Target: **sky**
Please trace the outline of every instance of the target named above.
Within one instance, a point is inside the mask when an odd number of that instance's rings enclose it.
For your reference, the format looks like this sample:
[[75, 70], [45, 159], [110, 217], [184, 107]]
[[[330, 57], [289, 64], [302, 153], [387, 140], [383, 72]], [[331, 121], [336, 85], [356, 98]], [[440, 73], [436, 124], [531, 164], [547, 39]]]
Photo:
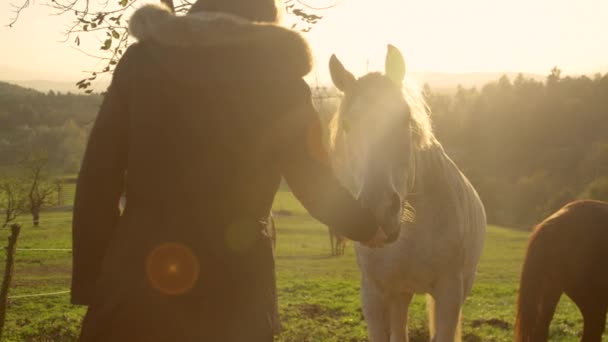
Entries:
[[[382, 70], [387, 42], [397, 46], [405, 57], [408, 71], [458, 73], [483, 72], [519, 72], [547, 74], [552, 67], [558, 66], [567, 74], [590, 73], [598, 71], [608, 72], [608, 0], [436, 0], [306, 0], [310, 5], [322, 7], [328, 4], [337, 3], [336, 7], [316, 13], [325, 17], [305, 35], [311, 44], [317, 68], [316, 75], [323, 80], [327, 79], [327, 61], [334, 52], [347, 68], [358, 75], [367, 71]], [[35, 0], [35, 4], [22, 13], [20, 20], [11, 28], [6, 27], [12, 15], [9, 2], [17, 3], [24, 0], [2, 0], [0, 6], [0, 41], [2, 48], [0, 55], [0, 79], [45, 79], [59, 81], [73, 81], [84, 75], [83, 70], [100, 69], [99, 62], [74, 49], [73, 39], [65, 43], [63, 33], [72, 16], [52, 16], [53, 11], [44, 5], [47, 0]], [[94, 52], [99, 45], [92, 37], [88, 52]]]

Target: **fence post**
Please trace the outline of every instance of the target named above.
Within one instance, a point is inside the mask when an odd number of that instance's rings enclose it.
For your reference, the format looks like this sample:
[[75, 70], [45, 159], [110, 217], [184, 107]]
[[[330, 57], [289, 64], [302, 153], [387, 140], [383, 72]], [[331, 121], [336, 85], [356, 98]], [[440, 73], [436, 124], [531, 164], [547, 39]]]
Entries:
[[6, 249], [6, 262], [3, 281], [1, 286], [0, 293], [0, 340], [2, 339], [2, 335], [5, 321], [6, 311], [8, 303], [7, 302], [8, 294], [13, 272], [14, 266], [14, 260], [17, 242], [18, 237], [21, 229], [21, 224], [13, 224], [10, 226], [11, 230], [11, 234], [8, 240], [8, 245]]

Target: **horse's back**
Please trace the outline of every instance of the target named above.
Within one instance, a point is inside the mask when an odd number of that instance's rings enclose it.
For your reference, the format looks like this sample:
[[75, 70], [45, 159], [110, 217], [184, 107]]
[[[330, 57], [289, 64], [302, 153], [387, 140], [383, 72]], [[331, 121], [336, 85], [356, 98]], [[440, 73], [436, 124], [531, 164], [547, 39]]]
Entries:
[[447, 224], [454, 224], [461, 237], [463, 252], [464, 250], [464, 262], [465, 268], [472, 268], [474, 272], [482, 251], [485, 239], [486, 223], [486, 213], [482, 202], [477, 192], [466, 176], [462, 173], [458, 167], [441, 148], [440, 150], [440, 156], [443, 160], [443, 176], [446, 189], [446, 198], [454, 204], [448, 206], [451, 211], [448, 216], [454, 221]]
[[603, 248], [608, 240], [608, 203], [606, 202], [591, 200], [578, 200], [567, 204], [538, 224], [534, 229], [530, 239], [531, 244], [537, 239], [550, 240], [546, 243], [553, 243], [557, 246], [571, 249], [575, 246], [580, 246], [580, 249], [605, 249], [608, 253], [608, 248]]
[[485, 241], [487, 220], [484, 206], [477, 192], [467, 178], [461, 173], [466, 188], [469, 217], [465, 223], [464, 239], [465, 249], [464, 266], [465, 264], [464, 279], [464, 289], [467, 296], [471, 292], [477, 269], [477, 266], [481, 257]]

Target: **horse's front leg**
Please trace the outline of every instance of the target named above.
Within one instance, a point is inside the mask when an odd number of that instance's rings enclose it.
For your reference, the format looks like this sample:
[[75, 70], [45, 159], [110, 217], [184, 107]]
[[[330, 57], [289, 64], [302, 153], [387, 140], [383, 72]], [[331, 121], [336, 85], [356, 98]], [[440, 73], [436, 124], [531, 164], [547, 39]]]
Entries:
[[442, 277], [437, 283], [431, 294], [434, 300], [433, 306], [430, 311], [430, 326], [435, 328], [431, 328], [431, 342], [446, 342], [461, 341], [460, 330], [460, 323], [461, 307], [464, 301], [463, 284], [462, 274], [456, 275], [450, 275]]
[[407, 326], [409, 306], [413, 297], [413, 293], [397, 293], [389, 295], [387, 299], [390, 316], [390, 342], [408, 342], [408, 326]]
[[390, 329], [388, 317], [388, 306], [386, 305], [384, 292], [373, 280], [367, 279], [365, 275], [363, 275], [362, 280], [361, 292], [362, 308], [367, 327], [370, 342], [389, 342], [389, 337]]

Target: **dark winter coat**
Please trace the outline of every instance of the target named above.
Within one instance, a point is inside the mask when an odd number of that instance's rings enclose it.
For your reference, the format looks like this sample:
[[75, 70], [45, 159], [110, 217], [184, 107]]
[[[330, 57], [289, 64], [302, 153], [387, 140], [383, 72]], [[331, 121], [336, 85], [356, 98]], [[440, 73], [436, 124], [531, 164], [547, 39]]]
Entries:
[[[324, 223], [338, 228], [340, 233], [354, 240], [369, 240], [375, 231], [375, 220], [334, 180], [321, 145], [319, 123], [311, 103], [311, 92], [302, 78], [311, 68], [307, 44], [297, 33], [271, 24], [252, 23], [236, 17], [217, 13], [198, 14], [176, 17], [158, 7], [146, 6], [136, 12], [131, 20], [131, 33], [140, 41], [127, 49], [116, 68], [113, 80], [93, 127], [78, 181], [73, 222], [73, 267], [72, 302], [90, 306], [83, 328], [82, 341], [269, 341], [274, 282], [274, 265], [270, 242], [264, 231], [265, 222], [282, 176], [310, 214]], [[126, 209], [120, 214], [117, 204], [124, 189], [127, 198]]]

